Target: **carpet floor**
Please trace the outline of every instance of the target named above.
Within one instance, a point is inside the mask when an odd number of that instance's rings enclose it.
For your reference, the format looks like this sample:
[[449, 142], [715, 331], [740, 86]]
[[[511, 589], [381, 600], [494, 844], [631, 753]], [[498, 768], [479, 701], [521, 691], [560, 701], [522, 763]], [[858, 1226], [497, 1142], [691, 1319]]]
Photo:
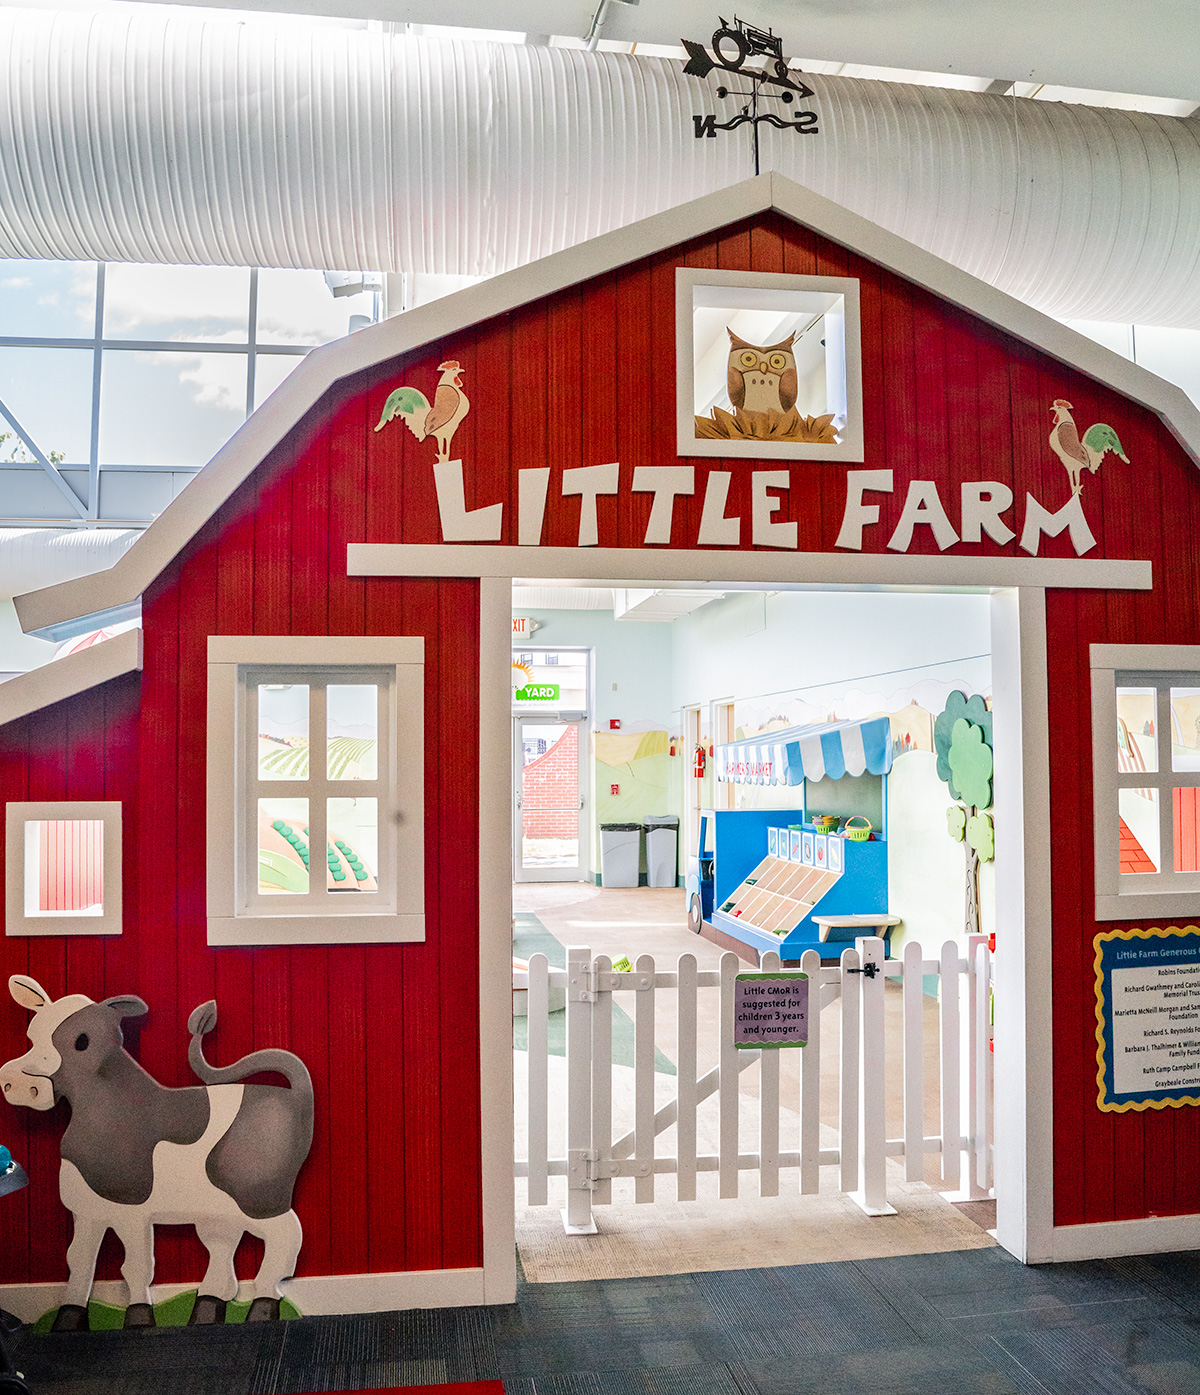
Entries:
[[515, 1304], [483, 1308], [299, 1319], [281, 1324], [26, 1337], [16, 1355], [35, 1395], [285, 1395], [434, 1386], [437, 1391], [499, 1381], [506, 1395], [968, 1395], [1196, 1395], [1200, 1390], [1200, 1259], [1192, 1253], [1026, 1268], [998, 1248], [929, 1255], [635, 1279], [519, 1285]]

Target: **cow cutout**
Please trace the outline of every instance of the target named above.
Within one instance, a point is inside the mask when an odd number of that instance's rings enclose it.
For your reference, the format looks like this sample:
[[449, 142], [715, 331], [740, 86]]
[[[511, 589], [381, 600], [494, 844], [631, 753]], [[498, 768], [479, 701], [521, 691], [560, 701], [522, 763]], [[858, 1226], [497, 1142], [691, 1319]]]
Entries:
[[[61, 1143], [60, 1196], [75, 1220], [68, 1254], [69, 1282], [54, 1330], [84, 1329], [97, 1258], [105, 1232], [111, 1228], [124, 1246], [123, 1276], [130, 1290], [125, 1326], [152, 1326], [153, 1226], [190, 1223], [210, 1254], [191, 1322], [223, 1322], [226, 1303], [238, 1294], [234, 1254], [244, 1232], [264, 1241], [263, 1259], [253, 1285], [248, 1322], [279, 1317], [280, 1282], [293, 1275], [302, 1240], [301, 1225], [291, 1205], [295, 1179], [312, 1143], [313, 1095], [310, 1073], [298, 1056], [283, 1050], [259, 1050], [228, 1067], [214, 1068], [204, 1058], [202, 1039], [217, 1023], [215, 1001], [198, 1006], [189, 1017], [189, 1064], [203, 1085], [175, 1089], [161, 1086], [124, 1049], [121, 1019], [145, 1015], [149, 1007], [137, 996], [116, 996], [97, 1003], [79, 993], [55, 1000], [34, 979], [16, 974], [8, 980], [13, 999], [34, 1014], [28, 1029], [31, 1050], [0, 1068], [0, 1086], [7, 1102], [46, 1111], [65, 1098], [72, 1113]], [[290, 1087], [246, 1083], [246, 1078], [261, 1071], [282, 1074]]]

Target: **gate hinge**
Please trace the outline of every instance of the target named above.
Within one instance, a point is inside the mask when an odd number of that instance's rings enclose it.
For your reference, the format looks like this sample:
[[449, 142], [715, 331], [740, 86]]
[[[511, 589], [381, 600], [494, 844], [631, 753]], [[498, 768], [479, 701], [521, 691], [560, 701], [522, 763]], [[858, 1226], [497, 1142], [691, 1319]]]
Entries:
[[568, 1165], [567, 1170], [568, 1188], [574, 1190], [595, 1190], [601, 1181], [615, 1177], [648, 1177], [653, 1169], [650, 1160], [632, 1160], [600, 1159], [596, 1149], [568, 1149]]
[[582, 964], [577, 966], [569, 964], [566, 997], [568, 1002], [592, 1003], [596, 1001], [596, 988], [594, 982], [594, 971], [591, 964]]
[[653, 988], [654, 975], [648, 972], [607, 970], [597, 971], [593, 965], [587, 964], [576, 970], [569, 969], [567, 1000], [575, 1002], [596, 1002], [598, 993], [609, 993], [619, 990], [646, 991]]
[[598, 1183], [595, 1170], [599, 1152], [594, 1149], [569, 1149], [568, 1154], [567, 1180], [568, 1190], [595, 1190]]

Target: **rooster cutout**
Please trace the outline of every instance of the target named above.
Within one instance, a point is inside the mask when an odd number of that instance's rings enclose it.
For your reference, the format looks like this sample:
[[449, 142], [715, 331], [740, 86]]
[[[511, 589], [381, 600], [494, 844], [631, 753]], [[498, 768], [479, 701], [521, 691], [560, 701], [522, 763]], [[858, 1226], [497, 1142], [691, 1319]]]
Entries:
[[439, 463], [450, 460], [451, 441], [459, 425], [468, 413], [470, 404], [464, 392], [460, 364], [451, 359], [438, 365], [440, 376], [432, 406], [420, 389], [404, 385], [389, 394], [375, 432], [379, 431], [397, 416], [401, 417], [419, 442], [431, 436], [436, 440]]
[[1097, 423], [1090, 427], [1081, 439], [1071, 414], [1073, 404], [1063, 399], [1055, 399], [1051, 409], [1055, 417], [1048, 443], [1059, 457], [1069, 474], [1073, 496], [1080, 494], [1082, 487], [1082, 469], [1096, 473], [1105, 454], [1111, 452], [1127, 463], [1128, 458], [1115, 431], [1108, 424]]

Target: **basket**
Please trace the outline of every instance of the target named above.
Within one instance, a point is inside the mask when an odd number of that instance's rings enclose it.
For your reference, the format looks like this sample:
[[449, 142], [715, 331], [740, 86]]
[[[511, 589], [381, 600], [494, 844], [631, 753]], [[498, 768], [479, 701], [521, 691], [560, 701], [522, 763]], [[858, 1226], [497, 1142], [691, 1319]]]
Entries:
[[868, 841], [872, 834], [872, 824], [863, 816], [852, 816], [846, 823], [842, 831], [844, 836], [851, 841], [859, 842]]
[[839, 818], [835, 815], [814, 815], [812, 821], [815, 828], [818, 832], [827, 833], [836, 830], [839, 823]]

